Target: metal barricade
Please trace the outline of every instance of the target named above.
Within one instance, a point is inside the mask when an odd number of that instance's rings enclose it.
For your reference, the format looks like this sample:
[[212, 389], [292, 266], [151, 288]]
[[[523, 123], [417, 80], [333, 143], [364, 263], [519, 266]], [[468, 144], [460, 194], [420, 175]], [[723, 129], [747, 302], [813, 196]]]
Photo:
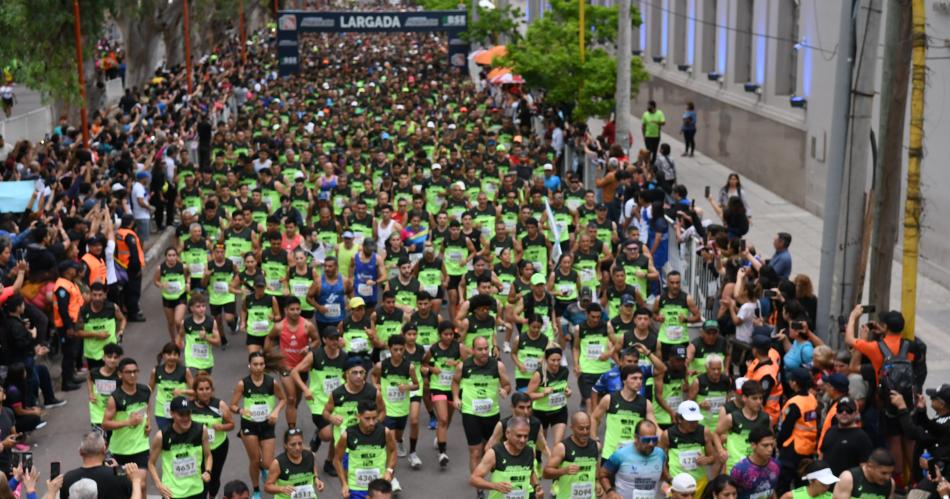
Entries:
[[681, 244], [682, 252], [676, 251], [671, 251], [671, 264], [673, 260], [672, 254], [676, 254], [682, 266], [678, 269], [682, 273], [684, 287], [693, 298], [704, 318], [715, 318], [718, 311], [720, 282], [718, 276], [708, 268], [703, 259], [696, 251], [701, 243], [698, 239], [690, 237]]
[[4, 138], [5, 142], [12, 144], [22, 140], [38, 141], [51, 131], [52, 117], [51, 109], [48, 105], [23, 114], [18, 115], [6, 120], [0, 122], [0, 133]]

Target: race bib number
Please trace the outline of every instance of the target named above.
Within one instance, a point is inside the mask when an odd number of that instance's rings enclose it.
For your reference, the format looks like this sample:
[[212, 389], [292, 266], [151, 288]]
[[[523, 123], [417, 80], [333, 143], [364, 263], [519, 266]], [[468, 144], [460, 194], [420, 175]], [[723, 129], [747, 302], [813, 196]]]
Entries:
[[769, 489], [767, 490], [755, 492], [750, 495], [750, 499], [769, 499], [772, 495], [772, 491], [773, 490]]
[[177, 281], [167, 281], [165, 287], [166, 293], [171, 294], [176, 294], [182, 292], [182, 286], [181, 282]]
[[357, 352], [363, 352], [368, 350], [368, 342], [366, 338], [359, 337], [351, 339], [349, 343], [350, 351]]
[[191, 357], [198, 359], [209, 359], [209, 345], [206, 343], [193, 343], [191, 346]]
[[195, 458], [190, 456], [173, 458], [173, 473], [175, 477], [181, 479], [190, 477], [197, 474], [197, 462]]
[[302, 283], [296, 283], [291, 286], [291, 290], [294, 295], [300, 297], [305, 297], [309, 289], [309, 285]]
[[267, 283], [268, 288], [272, 290], [276, 290], [280, 288], [280, 284], [281, 284], [279, 279], [269, 279], [268, 278]]
[[325, 393], [330, 393], [337, 388], [342, 385], [342, 381], [340, 378], [333, 377], [327, 378], [323, 380], [323, 389]]
[[446, 254], [446, 258], [451, 262], [457, 265], [461, 265], [463, 261], [463, 257], [461, 253], [454, 251]]
[[530, 373], [537, 371], [540, 364], [540, 359], [530, 357], [525, 359], [523, 363], [527, 371]]
[[558, 294], [564, 296], [571, 294], [575, 290], [575, 286], [572, 284], [559, 284], [557, 287]]
[[163, 402], [162, 411], [162, 415], [165, 417], [170, 418], [171, 416], [171, 402], [169, 401], [164, 403]]
[[566, 394], [563, 392], [554, 392], [549, 395], [549, 403], [548, 405], [554, 408], [558, 408], [566, 406]]
[[208, 441], [210, 445], [214, 440], [215, 436], [215, 431], [212, 427], [208, 426], [206, 428], [206, 432], [208, 436]]
[[506, 282], [502, 282], [501, 294], [505, 295], [509, 295], [511, 287], [511, 283]]
[[680, 465], [684, 470], [689, 471], [694, 470], [698, 468], [697, 460], [700, 456], [699, 451], [692, 450], [694, 451], [683, 451], [679, 453], [679, 461]]
[[203, 263], [193, 263], [189, 265], [189, 269], [190, 273], [194, 276], [199, 276], [203, 275], [205, 266]]
[[305, 485], [300, 485], [294, 486], [294, 490], [291, 495], [291, 499], [310, 499], [316, 496], [312, 484], [307, 484]]
[[258, 321], [254, 321], [252, 324], [252, 330], [257, 333], [264, 333], [268, 331], [270, 327], [269, 321], [263, 320]]
[[436, 285], [424, 285], [423, 284], [422, 289], [432, 297], [433, 297], [437, 295], [438, 288], [438, 284], [434, 284]]
[[95, 379], [95, 389], [97, 394], [106, 396], [111, 395], [115, 391], [117, 384], [116, 380], [102, 379]]
[[586, 356], [587, 360], [599, 360], [600, 356], [604, 353], [604, 346], [599, 343], [592, 343], [587, 345]]
[[365, 469], [359, 468], [355, 470], [356, 481], [357, 485], [361, 488], [366, 488], [370, 482], [380, 477], [380, 473], [378, 469], [374, 468]]
[[593, 484], [588, 482], [589, 483], [575, 483], [571, 484], [571, 493], [570, 495], [571, 499], [589, 499], [594, 497], [594, 488]]
[[668, 326], [666, 330], [666, 334], [668, 339], [673, 340], [680, 340], [683, 336], [683, 326]]
[[438, 380], [440, 385], [451, 385], [453, 380], [455, 371], [453, 370], [447, 370], [443, 369], [438, 376]]
[[595, 273], [594, 269], [579, 269], [580, 279], [583, 284], [589, 282], [596, 280]]
[[492, 410], [494, 403], [492, 399], [473, 399], [472, 404], [473, 412], [477, 415], [484, 415], [488, 413]]
[[656, 499], [656, 492], [652, 490], [634, 490], [632, 497], [634, 499]]
[[710, 404], [710, 411], [714, 414], [718, 414], [720, 408], [724, 406], [726, 401], [726, 396], [718, 396], [716, 397], [709, 397], [705, 400]]
[[504, 499], [525, 499], [526, 497], [525, 491], [520, 489], [516, 489], [504, 495]]
[[239, 255], [237, 256], [233, 256], [229, 257], [229, 258], [234, 265], [239, 267], [243, 266], [243, 258]]
[[332, 317], [337, 317], [341, 315], [341, 305], [336, 303], [330, 304], [325, 305], [327, 311], [325, 315]]
[[405, 401], [407, 392], [404, 392], [400, 390], [399, 386], [389, 386], [386, 393], [386, 397], [388, 401], [395, 403], [399, 403]]
[[262, 422], [266, 421], [270, 411], [267, 404], [254, 404], [250, 406], [250, 419], [255, 422]]
[[682, 395], [675, 395], [673, 396], [669, 396], [667, 399], [668, 404], [674, 412], [678, 410], [678, 407], [683, 400]]
[[357, 287], [357, 291], [359, 295], [368, 297], [373, 295], [374, 291], [374, 286], [367, 284], [359, 284]]
[[213, 289], [215, 293], [219, 293], [223, 294], [229, 292], [229, 287], [227, 282], [223, 281], [218, 281], [213, 284]]

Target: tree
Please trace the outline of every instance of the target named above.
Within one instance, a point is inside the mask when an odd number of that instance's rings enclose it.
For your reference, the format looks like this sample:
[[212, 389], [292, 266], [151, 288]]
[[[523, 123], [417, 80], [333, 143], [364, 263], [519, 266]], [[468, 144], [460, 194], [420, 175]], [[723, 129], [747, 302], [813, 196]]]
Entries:
[[[515, 73], [522, 75], [529, 86], [544, 89], [546, 102], [558, 106], [572, 107], [574, 120], [583, 121], [590, 117], [607, 117], [615, 108], [616, 60], [603, 46], [615, 42], [618, 22], [618, 10], [611, 7], [585, 6], [585, 21], [591, 34], [587, 38], [593, 47], [587, 50], [584, 63], [580, 62], [577, 4], [570, 0], [551, 0], [552, 11], [529, 25], [525, 37], [508, 45], [508, 55], [494, 61], [496, 66], [512, 67]], [[647, 75], [638, 56], [631, 59], [631, 91], [634, 95], [639, 84], [647, 79]], [[631, 19], [634, 24], [641, 23], [639, 13], [631, 6]]]
[[506, 5], [496, 8], [485, 8], [478, 5], [478, 19], [472, 22], [470, 18], [467, 30], [460, 36], [467, 41], [480, 44], [487, 47], [497, 45], [505, 41], [509, 43], [520, 38], [519, 28], [520, 24], [519, 19], [523, 17], [521, 10], [510, 5]]

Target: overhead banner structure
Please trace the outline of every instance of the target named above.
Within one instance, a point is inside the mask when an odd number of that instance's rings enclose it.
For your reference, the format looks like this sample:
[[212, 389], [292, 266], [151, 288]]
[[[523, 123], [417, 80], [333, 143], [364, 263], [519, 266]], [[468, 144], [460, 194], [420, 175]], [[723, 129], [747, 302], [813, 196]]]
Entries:
[[352, 12], [288, 11], [281, 11], [278, 16], [277, 49], [280, 76], [285, 76], [299, 73], [300, 66], [299, 45], [299, 33], [390, 32], [447, 32], [449, 40], [448, 53], [450, 66], [466, 67], [469, 43], [461, 39], [460, 34], [467, 29], [467, 12], [463, 10], [449, 11], [388, 12], [380, 11]]

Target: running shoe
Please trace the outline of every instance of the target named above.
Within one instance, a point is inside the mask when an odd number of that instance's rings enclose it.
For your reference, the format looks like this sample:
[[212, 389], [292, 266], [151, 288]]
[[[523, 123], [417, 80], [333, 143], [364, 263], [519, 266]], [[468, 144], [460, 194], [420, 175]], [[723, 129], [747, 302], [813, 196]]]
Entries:
[[444, 453], [440, 453], [439, 458], [439, 464], [442, 469], [446, 468], [449, 462], [449, 457]]
[[404, 444], [401, 440], [400, 442], [397, 442], [397, 456], [400, 457], [406, 457], [407, 453], [405, 449]]
[[428, 429], [433, 431], [436, 429], [437, 425], [437, 420], [434, 418], [433, 418], [429, 420], [428, 425]]
[[393, 493], [397, 493], [401, 491], [402, 490], [397, 478], [393, 477], [391, 481], [391, 484]]
[[503, 352], [506, 353], [510, 353], [511, 351], [511, 349], [510, 342], [506, 341], [503, 344]]
[[417, 470], [421, 468], [422, 463], [420, 458], [418, 457], [417, 453], [414, 452], [409, 454], [408, 458], [410, 466], [413, 470]]

